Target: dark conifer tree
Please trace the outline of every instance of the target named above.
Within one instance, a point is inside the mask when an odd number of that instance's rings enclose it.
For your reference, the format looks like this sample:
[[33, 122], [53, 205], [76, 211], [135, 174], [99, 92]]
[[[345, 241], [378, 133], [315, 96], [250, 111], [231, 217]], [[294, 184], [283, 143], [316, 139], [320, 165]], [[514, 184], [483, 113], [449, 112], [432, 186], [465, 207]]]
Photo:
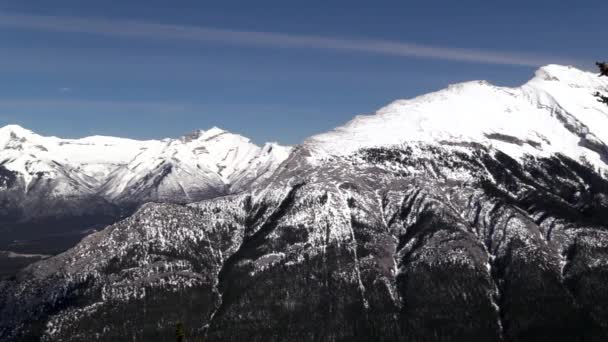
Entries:
[[182, 322], [178, 322], [176, 326], [176, 341], [179, 342], [184, 342], [185, 340], [185, 336], [183, 324]]
[[608, 62], [604, 62], [600, 63], [601, 62], [596, 62], [596, 64], [598, 67], [600, 71], [600, 77], [603, 76], [607, 76], [608, 78]]

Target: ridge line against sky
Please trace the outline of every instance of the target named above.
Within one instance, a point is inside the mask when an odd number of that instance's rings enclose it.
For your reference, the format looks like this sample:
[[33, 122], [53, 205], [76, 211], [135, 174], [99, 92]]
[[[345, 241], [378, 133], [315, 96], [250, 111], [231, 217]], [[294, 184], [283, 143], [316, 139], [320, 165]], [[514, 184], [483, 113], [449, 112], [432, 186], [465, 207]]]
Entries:
[[91, 34], [132, 38], [157, 39], [175, 39], [200, 42], [211, 42], [247, 46], [258, 46], [359, 52], [393, 56], [427, 58], [452, 61], [530, 67], [536, 67], [551, 63], [578, 65], [584, 64], [579, 61], [553, 56], [528, 55], [509, 52], [499, 52], [473, 49], [424, 45], [396, 41], [365, 39], [348, 39], [310, 35], [302, 35], [268, 32], [231, 30], [205, 27], [164, 24], [127, 20], [110, 20], [106, 19], [35, 15], [0, 11], [0, 27], [45, 31]]

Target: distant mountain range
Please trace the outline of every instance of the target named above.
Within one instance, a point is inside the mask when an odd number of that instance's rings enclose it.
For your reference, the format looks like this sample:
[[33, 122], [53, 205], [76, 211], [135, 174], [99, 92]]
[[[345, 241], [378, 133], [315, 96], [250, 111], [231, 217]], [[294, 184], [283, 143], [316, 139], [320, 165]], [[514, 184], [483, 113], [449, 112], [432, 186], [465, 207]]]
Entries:
[[[291, 149], [271, 142], [260, 148], [244, 137], [215, 128], [205, 131], [198, 131], [178, 139], [140, 141], [118, 138], [97, 136], [78, 139], [62, 139], [54, 137], [44, 137], [16, 125], [0, 127], [0, 201], [4, 204], [0, 210], [0, 249], [27, 249], [33, 246], [20, 246], [27, 241], [69, 234], [77, 240], [82, 236], [81, 232], [111, 223], [130, 213], [138, 206], [146, 202], [188, 203], [241, 191], [268, 178], [288, 155]], [[51, 243], [50, 249], [38, 245], [45, 253], [64, 246]], [[74, 243], [75, 239], [68, 239], [67, 246]]]
[[[570, 67], [551, 65], [539, 69], [533, 79], [519, 88], [497, 87], [483, 81], [468, 82], [413, 99], [396, 101], [372, 115], [360, 116], [333, 131], [311, 137], [293, 149], [272, 145], [260, 149], [231, 134], [202, 132], [176, 141], [125, 143], [124, 158], [109, 170], [106, 164], [83, 159], [65, 168], [34, 157], [29, 169], [4, 161], [5, 194], [37, 188], [34, 169], [54, 172], [46, 183], [59, 197], [85, 187], [102, 203], [127, 204], [170, 199], [170, 203], [143, 204], [130, 216], [88, 236], [68, 251], [31, 265], [0, 284], [0, 339], [10, 341], [40, 340], [49, 341], [170, 341], [178, 321], [183, 323], [189, 340], [227, 341], [608, 341], [608, 107], [593, 96], [598, 92], [608, 94], [608, 79]], [[236, 144], [242, 156], [222, 165], [226, 152]], [[21, 203], [8, 196], [5, 203]], [[197, 201], [197, 197], [219, 197]]]

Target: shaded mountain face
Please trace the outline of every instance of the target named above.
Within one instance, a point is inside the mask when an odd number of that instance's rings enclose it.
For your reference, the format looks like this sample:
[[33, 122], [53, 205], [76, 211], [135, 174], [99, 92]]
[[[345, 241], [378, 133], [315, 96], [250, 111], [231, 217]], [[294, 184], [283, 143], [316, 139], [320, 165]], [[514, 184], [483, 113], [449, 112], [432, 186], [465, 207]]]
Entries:
[[215, 128], [205, 131], [199, 131], [179, 139], [167, 139], [160, 141], [139, 141], [108, 137], [91, 137], [80, 139], [63, 139], [41, 136], [18, 126], [0, 127], [0, 200], [3, 204], [0, 213], [0, 248], [28, 252], [57, 252], [69, 247], [92, 229], [100, 229], [131, 213], [137, 206], [150, 201], [173, 203], [188, 203], [240, 191], [268, 177], [287, 156], [290, 149], [276, 144], [267, 144], [263, 147], [256, 146], [246, 138]]
[[[172, 340], [177, 321], [184, 322], [187, 337], [215, 341], [605, 341], [608, 336], [608, 184], [601, 152], [605, 127], [590, 124], [608, 119], [608, 109], [587, 106], [587, 97], [555, 100], [565, 108], [558, 116], [554, 107], [541, 110], [551, 130], [522, 121], [520, 131], [499, 130], [510, 120], [489, 121], [470, 132], [454, 123], [436, 131], [424, 126], [438, 111], [427, 113], [428, 120], [413, 120], [410, 111], [451, 97], [451, 90], [413, 101], [402, 111], [383, 111], [373, 116], [360, 118], [332, 132], [312, 138], [294, 150], [269, 179], [246, 192], [188, 205], [147, 204], [128, 218], [91, 235], [69, 251], [29, 266], [13, 279], [0, 284], [0, 339], [11, 341], [43, 340], [47, 341], [120, 340], [155, 341]], [[574, 95], [581, 89], [608, 89], [607, 84], [588, 83], [585, 72], [554, 66], [538, 71], [544, 82], [557, 82], [541, 89], [572, 87]], [[541, 108], [528, 96], [514, 100], [520, 109]], [[486, 115], [509, 115], [504, 111], [495, 112], [489, 109]], [[472, 110], [482, 112], [470, 98]], [[537, 133], [548, 139], [532, 140]], [[579, 121], [562, 120], [569, 115]]]

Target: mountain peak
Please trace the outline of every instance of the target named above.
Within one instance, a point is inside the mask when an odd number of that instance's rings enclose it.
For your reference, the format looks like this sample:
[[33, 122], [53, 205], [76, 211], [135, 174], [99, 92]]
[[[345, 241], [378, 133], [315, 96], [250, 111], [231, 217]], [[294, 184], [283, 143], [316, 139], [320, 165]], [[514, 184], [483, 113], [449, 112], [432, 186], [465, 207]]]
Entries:
[[18, 125], [8, 125], [0, 128], [0, 148], [9, 148], [7, 147], [22, 149], [22, 144], [27, 141], [37, 139], [30, 139], [35, 136], [35, 133], [22, 127]]
[[24, 128], [16, 124], [10, 124], [3, 127], [0, 127], [0, 135], [3, 134], [7, 134], [14, 133], [14, 134], [19, 136], [28, 135], [34, 134], [34, 132], [30, 130]]
[[207, 140], [222, 134], [229, 133], [231, 133], [227, 131], [222, 129], [217, 127], [218, 126], [214, 126], [208, 130], [204, 130], [200, 129], [193, 132], [182, 137], [183, 142], [190, 142], [196, 140]]
[[529, 82], [536, 82], [540, 81], [549, 82], [563, 82], [571, 86], [580, 87], [594, 87], [599, 86], [603, 83], [601, 79], [599, 79], [595, 73], [579, 69], [573, 66], [568, 66], [551, 64], [539, 68], [535, 73], [535, 77]]
[[200, 131], [201, 133], [200, 138], [207, 140], [222, 134], [229, 133], [231, 133], [227, 131], [222, 129], [217, 127], [218, 126], [213, 126], [213, 127], [205, 131]]
[[608, 129], [608, 108], [596, 100], [593, 93], [608, 90], [608, 81], [592, 73], [566, 66], [550, 65], [538, 69], [534, 78], [524, 85], [516, 88], [494, 86], [484, 81], [474, 81], [452, 85], [445, 89], [411, 99], [395, 101], [371, 115], [358, 116], [343, 126], [326, 133], [314, 136], [306, 140], [305, 144], [314, 152], [313, 159], [322, 159], [329, 155], [347, 155], [363, 148], [398, 145], [409, 143], [442, 144], [446, 142], [474, 142], [493, 147], [516, 158], [526, 155], [550, 155], [554, 153], [564, 154], [576, 160], [583, 157], [597, 167], [606, 168], [608, 155]]

